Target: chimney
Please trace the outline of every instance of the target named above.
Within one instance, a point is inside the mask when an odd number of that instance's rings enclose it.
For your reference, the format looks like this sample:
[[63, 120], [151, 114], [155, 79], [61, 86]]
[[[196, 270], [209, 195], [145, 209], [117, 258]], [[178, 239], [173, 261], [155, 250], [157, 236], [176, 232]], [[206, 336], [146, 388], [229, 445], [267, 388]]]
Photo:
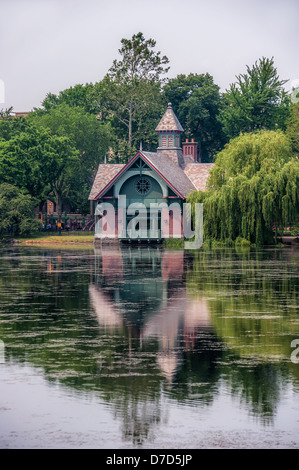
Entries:
[[183, 152], [183, 156], [186, 157], [191, 157], [191, 160], [194, 162], [198, 162], [198, 143], [193, 141], [195, 140], [192, 138], [190, 143], [188, 139], [185, 139], [187, 140], [183, 143], [182, 144]]

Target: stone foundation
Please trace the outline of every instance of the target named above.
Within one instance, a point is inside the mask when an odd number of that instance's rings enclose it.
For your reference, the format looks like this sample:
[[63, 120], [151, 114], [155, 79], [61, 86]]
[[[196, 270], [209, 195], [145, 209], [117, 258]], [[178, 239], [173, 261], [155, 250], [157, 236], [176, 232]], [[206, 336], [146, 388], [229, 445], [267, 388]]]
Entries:
[[120, 244], [120, 240], [117, 238], [99, 237], [95, 237], [94, 240], [94, 247], [96, 248], [100, 248], [100, 247], [109, 245], [110, 246], [117, 246]]

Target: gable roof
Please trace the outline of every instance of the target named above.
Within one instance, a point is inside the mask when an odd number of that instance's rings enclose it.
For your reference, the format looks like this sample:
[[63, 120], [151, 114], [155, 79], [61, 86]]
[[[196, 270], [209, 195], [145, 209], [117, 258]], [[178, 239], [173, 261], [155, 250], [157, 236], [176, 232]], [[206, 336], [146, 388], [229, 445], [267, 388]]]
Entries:
[[145, 152], [141, 152], [146, 158], [151, 165], [160, 175], [173, 190], [185, 199], [187, 195], [191, 190], [195, 190], [196, 188], [188, 177], [180, 167], [171, 160], [168, 156], [163, 153]]
[[155, 171], [178, 196], [184, 199], [191, 190], [196, 190], [196, 188], [188, 177], [180, 167], [170, 160], [168, 156], [162, 153], [146, 152], [139, 152], [126, 164], [100, 164], [98, 170], [92, 189], [89, 196], [89, 200], [94, 200], [99, 198], [105, 194], [109, 189], [119, 178], [134, 162], [139, 156]]
[[181, 125], [172, 108], [171, 103], [168, 103], [168, 106], [166, 111], [155, 130], [158, 132], [169, 131], [174, 131], [183, 132], [184, 130]]
[[97, 196], [111, 181], [120, 171], [126, 164], [100, 164], [89, 196], [89, 200], [94, 200]]

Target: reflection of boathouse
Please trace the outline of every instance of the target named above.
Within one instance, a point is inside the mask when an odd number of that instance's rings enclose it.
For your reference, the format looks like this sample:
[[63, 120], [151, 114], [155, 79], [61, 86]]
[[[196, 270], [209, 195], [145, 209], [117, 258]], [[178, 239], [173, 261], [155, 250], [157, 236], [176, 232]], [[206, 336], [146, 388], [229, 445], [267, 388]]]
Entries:
[[159, 146], [156, 152], [146, 152], [141, 150], [132, 157], [127, 164], [100, 164], [93, 185], [89, 198], [92, 204], [92, 211], [95, 215], [95, 242], [109, 241], [117, 239], [124, 240], [158, 240], [169, 237], [182, 238], [183, 234], [183, 204], [191, 190], [205, 189], [206, 181], [212, 164], [200, 163], [198, 158], [197, 143], [185, 141], [181, 146], [181, 136], [183, 129], [172, 109], [170, 103], [156, 130], [159, 137]]
[[185, 278], [188, 261], [187, 254], [181, 251], [141, 248], [113, 249], [99, 250], [96, 260], [94, 283], [90, 284], [89, 290], [90, 298], [100, 326], [105, 328], [110, 333], [130, 328], [130, 337], [138, 339], [140, 346], [154, 339], [159, 343], [159, 352], [157, 356], [157, 363], [163, 375], [171, 381], [180, 363], [180, 342], [184, 341], [184, 348], [192, 350], [198, 329], [209, 329], [209, 313], [206, 300], [195, 296], [189, 298], [186, 294]]

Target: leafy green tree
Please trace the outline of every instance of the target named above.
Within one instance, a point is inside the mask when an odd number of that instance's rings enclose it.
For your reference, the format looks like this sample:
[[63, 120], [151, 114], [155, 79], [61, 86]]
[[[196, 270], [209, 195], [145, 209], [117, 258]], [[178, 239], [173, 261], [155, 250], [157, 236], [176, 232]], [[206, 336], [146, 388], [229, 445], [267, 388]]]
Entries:
[[61, 196], [64, 202], [68, 204], [74, 212], [89, 213], [88, 197], [99, 163], [103, 162], [112, 141], [110, 127], [99, 120], [96, 115], [87, 113], [82, 106], [71, 106], [65, 103], [61, 103], [51, 108], [46, 113], [42, 110], [37, 110], [30, 115], [30, 119], [39, 127], [46, 128], [50, 130], [53, 135], [67, 138], [78, 153], [78, 159], [75, 166], [75, 172], [69, 167], [66, 173], [67, 183], [65, 179], [62, 180], [63, 186], [67, 186], [67, 190], [60, 188]]
[[128, 39], [122, 39], [119, 51], [122, 60], [115, 60], [104, 79], [95, 86], [92, 92], [94, 108], [103, 119], [109, 119], [115, 129], [119, 125], [122, 130], [121, 139], [125, 138], [130, 150], [139, 143], [137, 139], [150, 141], [152, 137], [143, 132], [148, 128], [148, 120], [144, 121], [143, 117], [151, 115], [153, 119], [159, 119], [162, 107], [161, 84], [161, 76], [169, 70], [167, 66], [169, 59], [165, 56], [161, 57], [161, 53], [154, 50], [156, 43], [153, 39], [146, 40], [141, 32]]
[[202, 161], [211, 161], [214, 154], [224, 147], [224, 137], [218, 117], [221, 101], [219, 87], [213, 81], [213, 77], [208, 74], [189, 74], [188, 76], [184, 75], [178, 75], [175, 79], [170, 79], [163, 89], [167, 102], [171, 102], [174, 109], [185, 131], [185, 138], [194, 138], [198, 143], [200, 155]]
[[85, 112], [92, 113], [93, 111], [90, 106], [89, 94], [93, 89], [94, 85], [90, 83], [84, 85], [78, 84], [74, 86], [62, 91], [57, 95], [52, 93], [48, 93], [42, 103], [43, 109], [47, 112], [59, 105], [64, 104], [73, 107], [79, 107], [83, 108]]
[[291, 147], [288, 139], [282, 131], [264, 131], [253, 133], [243, 134], [232, 140], [216, 157], [215, 165], [212, 169], [208, 181], [208, 190], [204, 192], [191, 192], [187, 200], [192, 203], [203, 202], [204, 206], [204, 233], [207, 238], [218, 240], [235, 240], [239, 237], [259, 245], [273, 242], [274, 227], [276, 236], [280, 228], [295, 222], [298, 216], [299, 204], [299, 162], [297, 158], [292, 157]]
[[39, 227], [39, 223], [37, 219], [34, 211], [37, 201], [29, 195], [26, 191], [8, 183], [2, 183], [0, 186], [0, 236], [3, 236], [8, 233], [11, 233], [19, 235], [28, 235], [37, 231]]
[[14, 111], [12, 107], [8, 109], [0, 112], [0, 140], [10, 140], [14, 136], [25, 130], [27, 126], [27, 119], [22, 116], [17, 119], [13, 116], [12, 112]]
[[[129, 111], [129, 97], [126, 93], [130, 93], [125, 86], [121, 86], [110, 80], [109, 76], [105, 78], [95, 85], [94, 94], [94, 105], [98, 112], [98, 116], [101, 121], [110, 125], [111, 133], [111, 147], [112, 151], [111, 160], [125, 163], [139, 148], [141, 142], [146, 150], [154, 150], [157, 146], [157, 136], [155, 129], [165, 109], [165, 105], [159, 84], [139, 82], [136, 89], [135, 102]], [[137, 90], [140, 95], [137, 97]], [[129, 132], [130, 138], [127, 137]]]
[[296, 102], [298, 103], [292, 105], [292, 107], [290, 117], [287, 123], [287, 128], [286, 133], [289, 138], [291, 142], [293, 154], [297, 156], [298, 159], [299, 155], [299, 102]]
[[37, 126], [50, 129], [52, 134], [61, 137], [67, 137], [73, 146], [78, 151], [80, 158], [80, 165], [78, 170], [77, 179], [80, 179], [82, 184], [86, 184], [91, 187], [93, 179], [97, 170], [99, 163], [104, 161], [105, 154], [108, 150], [111, 139], [109, 126], [100, 122], [95, 115], [86, 113], [82, 107], [76, 106], [71, 106], [65, 103], [62, 103], [50, 109], [45, 114], [43, 111], [37, 110], [29, 116], [30, 118]]
[[228, 139], [235, 137], [242, 132], [249, 132], [261, 129], [275, 130], [278, 128], [285, 129], [290, 107], [290, 97], [283, 87], [287, 80], [280, 80], [275, 66], [273, 57], [270, 59], [262, 57], [252, 67], [246, 66], [248, 72], [237, 76], [237, 82], [230, 85], [229, 89], [223, 96], [222, 110], [220, 114], [220, 121], [223, 126], [223, 130]]
[[62, 201], [69, 191], [72, 181], [78, 171], [80, 161], [78, 153], [68, 138], [63, 136], [52, 135], [50, 131], [42, 127], [38, 127], [27, 118], [25, 127], [22, 131], [15, 134], [10, 140], [0, 140], [0, 181], [8, 183], [27, 190], [31, 196], [36, 198], [41, 205], [42, 203], [53, 194], [55, 198], [58, 212], [61, 212]]

